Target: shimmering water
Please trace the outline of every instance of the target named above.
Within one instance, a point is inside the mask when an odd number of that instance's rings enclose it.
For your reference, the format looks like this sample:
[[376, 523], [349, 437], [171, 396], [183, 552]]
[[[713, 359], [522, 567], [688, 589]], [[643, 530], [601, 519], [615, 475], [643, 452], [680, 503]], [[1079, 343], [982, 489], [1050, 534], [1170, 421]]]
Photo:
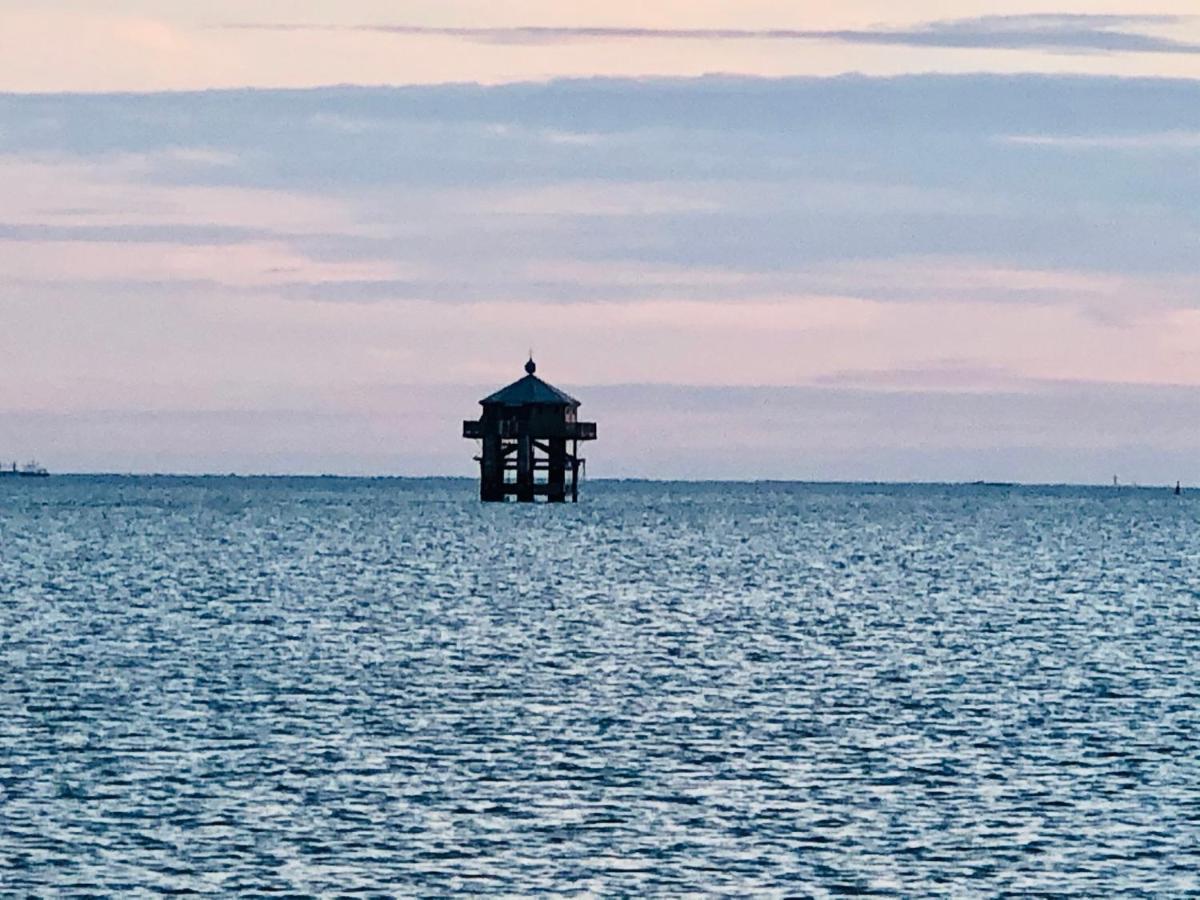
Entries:
[[579, 507], [479, 506], [468, 481], [55, 479], [0, 482], [0, 881], [4, 894], [175, 892], [417, 895], [527, 893], [788, 895], [1179, 895], [1200, 893], [1200, 664], [1200, 497], [1138, 490], [927, 487], [588, 484]]

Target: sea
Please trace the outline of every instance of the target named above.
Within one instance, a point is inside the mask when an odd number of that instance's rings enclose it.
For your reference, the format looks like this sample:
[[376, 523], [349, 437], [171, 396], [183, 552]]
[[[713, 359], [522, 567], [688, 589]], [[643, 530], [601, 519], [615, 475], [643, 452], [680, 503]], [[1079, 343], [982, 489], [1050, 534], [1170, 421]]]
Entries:
[[1200, 496], [1160, 489], [963, 485], [587, 482], [578, 505], [480, 504], [469, 479], [62, 477], [0, 481], [0, 896], [339, 896], [1140, 897], [1200, 896]]

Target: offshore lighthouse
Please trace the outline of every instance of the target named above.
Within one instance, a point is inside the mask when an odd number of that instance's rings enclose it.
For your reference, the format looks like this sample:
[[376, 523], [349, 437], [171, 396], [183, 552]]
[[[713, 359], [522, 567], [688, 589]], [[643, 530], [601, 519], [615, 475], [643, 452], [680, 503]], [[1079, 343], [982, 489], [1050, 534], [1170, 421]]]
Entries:
[[548, 502], [577, 502], [580, 472], [584, 460], [578, 454], [578, 443], [597, 439], [596, 423], [578, 421], [577, 412], [581, 402], [536, 376], [536, 365], [531, 357], [525, 365], [525, 376], [480, 401], [482, 413], [479, 419], [463, 421], [463, 437], [481, 441], [481, 453], [475, 458], [480, 464], [480, 500], [485, 501], [505, 501], [511, 497], [521, 502], [531, 502], [542, 497]]

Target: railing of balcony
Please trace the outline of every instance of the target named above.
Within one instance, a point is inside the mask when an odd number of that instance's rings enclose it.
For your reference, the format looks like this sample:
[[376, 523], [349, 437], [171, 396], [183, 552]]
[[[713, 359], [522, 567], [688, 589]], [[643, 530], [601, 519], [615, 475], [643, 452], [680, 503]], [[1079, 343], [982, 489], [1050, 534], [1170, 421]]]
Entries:
[[[530, 431], [535, 438], [563, 438], [571, 440], [596, 440], [597, 430], [595, 422], [569, 422], [553, 423], [539, 422]], [[486, 424], [477, 420], [464, 420], [463, 425], [463, 438], [480, 439], [489, 434], [496, 435], [502, 438], [514, 438], [522, 434], [522, 423], [514, 418]]]

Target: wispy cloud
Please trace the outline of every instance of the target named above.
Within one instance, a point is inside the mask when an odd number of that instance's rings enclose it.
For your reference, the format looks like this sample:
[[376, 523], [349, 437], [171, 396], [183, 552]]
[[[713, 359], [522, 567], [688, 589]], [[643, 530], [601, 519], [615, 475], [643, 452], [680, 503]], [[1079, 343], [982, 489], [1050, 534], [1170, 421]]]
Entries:
[[[905, 299], [930, 295], [1038, 301], [1050, 290], [1005, 276], [993, 283], [930, 283], [925, 264], [903, 274], [866, 268], [900, 259], [955, 258], [1011, 271], [1071, 271], [1193, 278], [1199, 271], [1200, 196], [1191, 143], [1200, 130], [1200, 83], [1187, 81], [975, 75], [771, 80], [733, 78], [594, 80], [515, 85], [90, 96], [0, 96], [0, 191], [6, 198], [0, 238], [6, 244], [41, 242], [229, 245], [273, 241], [324, 263], [401, 263], [419, 273], [344, 276], [286, 287], [299, 296], [335, 300], [538, 298], [571, 301], [674, 295], [725, 298], [802, 290]], [[222, 165], [195, 165], [196, 148]], [[845, 264], [854, 278], [822, 274]]]
[[296, 23], [228, 24], [223, 28], [266, 31], [357, 31], [409, 36], [448, 37], [480, 42], [515, 44], [538, 44], [601, 40], [750, 41], [828, 41], [852, 44], [959, 49], [1041, 50], [1058, 52], [1200, 54], [1200, 44], [1145, 32], [1147, 28], [1186, 24], [1190, 17], [1163, 15], [1140, 15], [1037, 14], [1033, 15], [999, 15], [935, 21], [908, 28], [831, 29], [760, 28], [661, 28], [605, 26], [555, 26], [533, 25], [491, 27], [435, 26], [405, 24], [324, 25]]
[[1184, 131], [1168, 131], [1159, 133], [1111, 136], [1107, 135], [1067, 136], [1048, 134], [1007, 136], [1004, 140], [1013, 144], [1067, 149], [1181, 152], [1192, 153], [1200, 148], [1200, 132]]

